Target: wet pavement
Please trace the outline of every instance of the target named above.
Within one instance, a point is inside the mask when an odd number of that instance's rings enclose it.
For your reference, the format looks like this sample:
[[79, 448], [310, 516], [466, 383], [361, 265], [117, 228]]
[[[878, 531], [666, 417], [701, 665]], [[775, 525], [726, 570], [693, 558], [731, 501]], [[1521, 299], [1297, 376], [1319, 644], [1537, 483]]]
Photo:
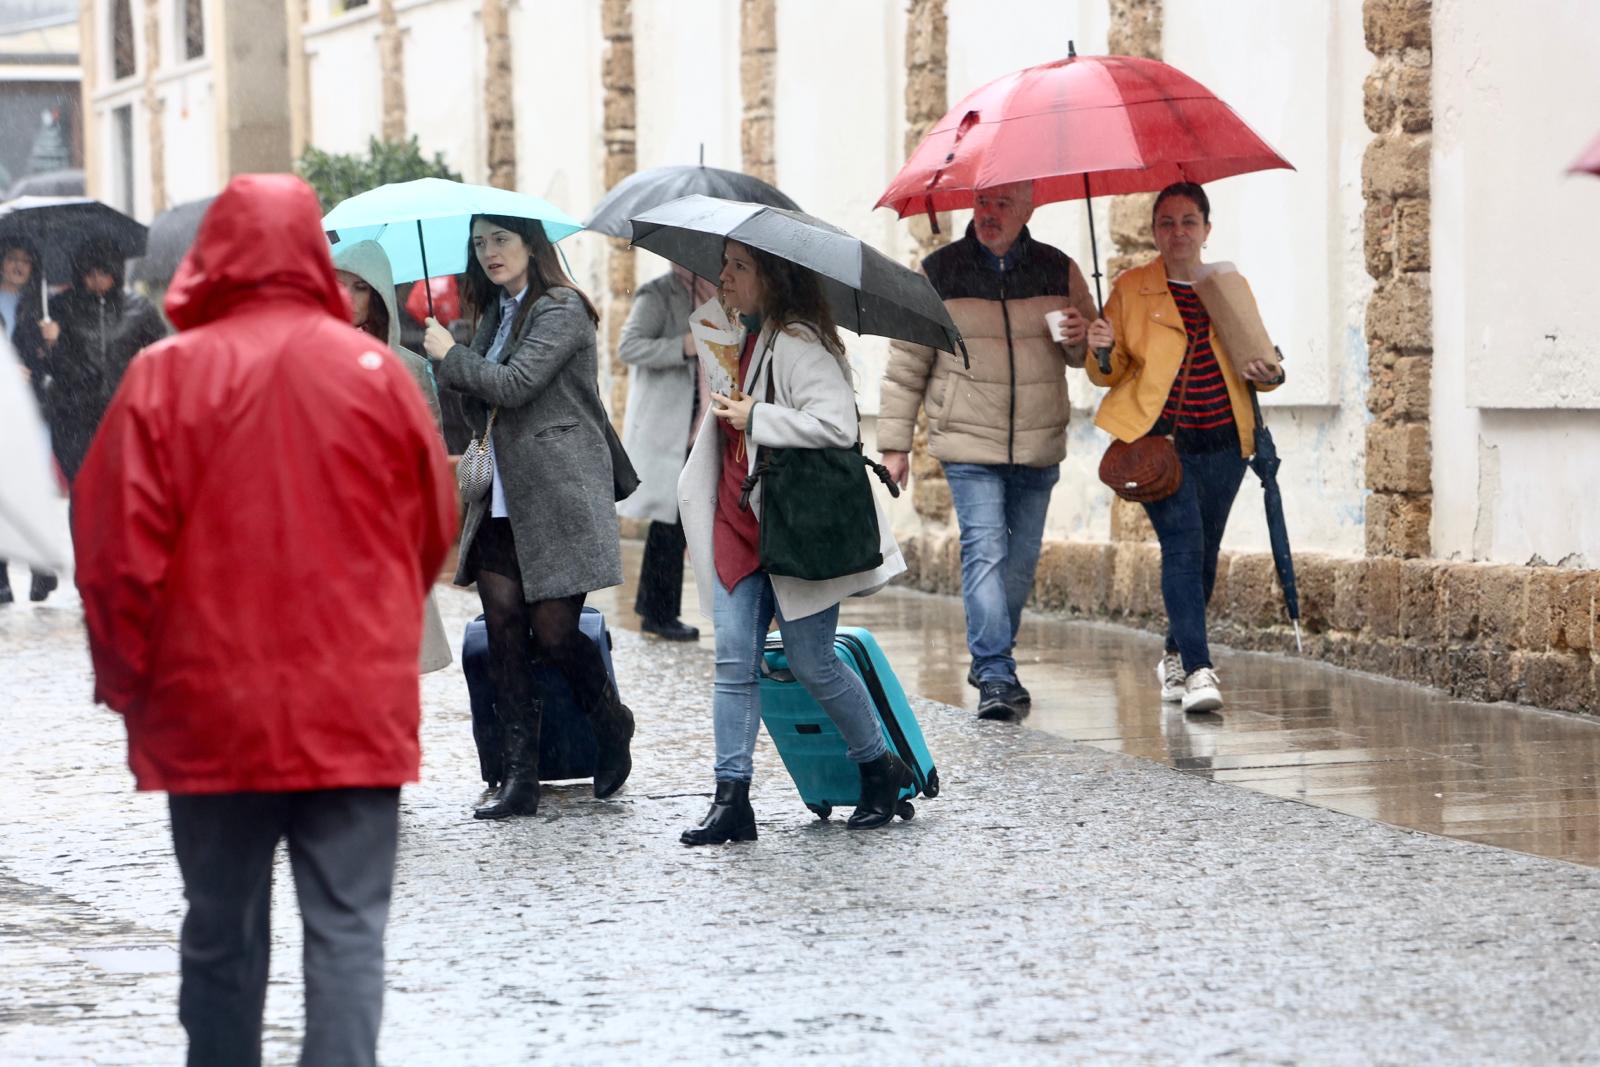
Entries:
[[[916, 704], [945, 786], [910, 822], [859, 834], [807, 813], [763, 738], [754, 794], [762, 838], [752, 845], [687, 851], [675, 835], [703, 812], [710, 785], [710, 640], [686, 647], [640, 638], [614, 592], [597, 597], [616, 621], [618, 683], [640, 719], [634, 780], [613, 802], [595, 802], [585, 786], [553, 788], [538, 818], [488, 826], [468, 818], [477, 790], [465, 690], [457, 667], [424, 678], [424, 782], [406, 790], [381, 1061], [389, 1065], [494, 1062], [702, 1063], [730, 1056], [757, 1063], [1190, 1062], [1600, 1062], [1592, 1018], [1600, 1002], [1600, 870], [1404, 830], [1254, 791], [1300, 773], [1332, 796], [1337, 773], [1374, 775], [1376, 763], [1452, 761], [1450, 804], [1386, 799], [1376, 813], [1456, 814], [1469, 793], [1502, 778], [1543, 779], [1558, 742], [1532, 732], [1461, 731], [1453, 749], [1416, 723], [1467, 721], [1477, 712], [1421, 691], [1254, 655], [1222, 659], [1234, 711], [1219, 723], [1173, 723], [1152, 699], [1155, 641], [1111, 628], [1029, 620], [1043, 647], [1024, 668], [1039, 709], [1024, 728], [977, 722], [972, 713], [920, 698]], [[131, 794], [119, 721], [88, 703], [88, 666], [75, 602], [68, 596], [0, 611], [0, 709], [8, 743], [0, 781], [0, 1064], [171, 1064], [181, 1058], [173, 945], [182, 905], [161, 796]], [[851, 606], [850, 619], [878, 630], [913, 693], [968, 702], [958, 604], [896, 591]], [[299, 936], [286, 869], [279, 869], [266, 1062], [293, 1063], [300, 1020]], [[448, 627], [456, 633], [477, 609], [473, 594], [440, 590]], [[1226, 788], [1217, 780], [1255, 771], [1253, 789]]]

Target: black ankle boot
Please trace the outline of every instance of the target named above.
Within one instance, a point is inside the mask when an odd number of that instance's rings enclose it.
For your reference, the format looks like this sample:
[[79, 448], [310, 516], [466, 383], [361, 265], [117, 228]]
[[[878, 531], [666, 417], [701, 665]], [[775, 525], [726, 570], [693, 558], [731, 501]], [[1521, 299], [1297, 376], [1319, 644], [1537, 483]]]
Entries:
[[858, 765], [861, 781], [861, 799], [847, 822], [847, 827], [854, 829], [880, 827], [891, 821], [895, 814], [901, 790], [914, 783], [914, 777], [909, 768], [892, 753], [886, 753], [877, 759]]
[[686, 845], [722, 844], [731, 841], [752, 841], [757, 839], [757, 830], [753, 809], [749, 801], [750, 781], [717, 781], [715, 797], [708, 813], [697, 828], [684, 831], [679, 839]]
[[593, 790], [595, 797], [603, 799], [615, 794], [627, 780], [631, 772], [630, 744], [636, 727], [632, 711], [620, 701], [613, 686], [608, 683], [599, 700], [589, 711], [598, 744]]
[[540, 797], [540, 784], [538, 774], [538, 752], [542, 706], [535, 701], [529, 713], [508, 716], [501, 722], [505, 749], [504, 777], [492, 800], [473, 812], [476, 819], [494, 819], [537, 814]]
[[32, 576], [29, 599], [33, 602], [43, 602], [58, 585], [58, 578], [54, 573], [34, 572]]

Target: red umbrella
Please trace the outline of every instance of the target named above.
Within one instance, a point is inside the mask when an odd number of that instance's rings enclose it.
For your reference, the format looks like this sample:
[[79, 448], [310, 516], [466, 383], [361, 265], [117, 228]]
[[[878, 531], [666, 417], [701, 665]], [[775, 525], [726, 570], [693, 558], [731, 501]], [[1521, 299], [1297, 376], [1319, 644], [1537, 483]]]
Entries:
[[[1207, 182], [1243, 173], [1276, 168], [1294, 169], [1209, 90], [1175, 68], [1155, 60], [1123, 56], [1078, 57], [1070, 42], [1068, 58], [1011, 73], [970, 93], [928, 133], [875, 206], [892, 206], [900, 216], [972, 207], [976, 189], [1032, 179], [1035, 204], [1102, 195], [1156, 191], [1176, 181]], [[1090, 230], [1098, 302], [1101, 279], [1091, 211]]]
[[1584, 153], [1569, 169], [1569, 173], [1585, 173], [1600, 175], [1600, 137], [1593, 141]]

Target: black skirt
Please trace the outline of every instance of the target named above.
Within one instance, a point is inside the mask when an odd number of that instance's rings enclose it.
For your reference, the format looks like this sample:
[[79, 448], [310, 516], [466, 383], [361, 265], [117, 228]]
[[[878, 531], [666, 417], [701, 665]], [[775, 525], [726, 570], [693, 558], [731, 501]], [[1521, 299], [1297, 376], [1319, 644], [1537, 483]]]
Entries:
[[469, 550], [466, 571], [469, 581], [476, 581], [479, 571], [486, 571], [521, 582], [521, 575], [511, 523], [507, 517], [486, 517], [480, 524]]

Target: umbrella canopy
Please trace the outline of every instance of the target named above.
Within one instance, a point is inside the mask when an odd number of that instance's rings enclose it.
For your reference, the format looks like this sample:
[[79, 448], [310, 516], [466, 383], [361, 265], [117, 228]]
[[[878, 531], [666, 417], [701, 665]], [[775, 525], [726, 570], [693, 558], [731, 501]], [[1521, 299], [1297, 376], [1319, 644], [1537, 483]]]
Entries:
[[944, 351], [966, 353], [960, 334], [939, 296], [924, 276], [894, 261], [857, 238], [821, 220], [798, 211], [691, 195], [644, 213], [632, 220], [632, 243], [711, 279], [721, 274], [724, 242], [731, 239], [803, 266], [818, 274], [836, 324], [858, 334], [879, 335], [928, 345]]
[[773, 186], [751, 175], [700, 165], [673, 165], [652, 168], [632, 174], [613, 187], [596, 206], [584, 225], [586, 229], [625, 239], [631, 237], [630, 219], [668, 202], [694, 194], [799, 211], [799, 205]]
[[27, 175], [16, 180], [6, 193], [6, 199], [12, 199], [26, 195], [45, 196], [84, 196], [86, 188], [84, 173], [78, 169], [65, 169]]
[[552, 243], [583, 229], [580, 223], [540, 198], [494, 187], [471, 185], [438, 178], [426, 178], [381, 186], [343, 201], [325, 216], [322, 224], [336, 246], [367, 240], [377, 241], [388, 255], [396, 284], [429, 277], [461, 273], [466, 269], [471, 217], [476, 214], [494, 214], [539, 220]]
[[58, 571], [67, 568], [72, 557], [60, 492], [53, 473], [48, 434], [11, 344], [0, 334], [0, 558]]
[[1091, 196], [1155, 191], [1177, 181], [1207, 182], [1248, 172], [1293, 167], [1199, 82], [1160, 61], [1128, 56], [1079, 56], [1070, 51], [1068, 58], [1010, 73], [971, 92], [933, 127], [877, 202], [902, 215], [972, 207], [976, 190], [1023, 180], [1034, 181], [1034, 204]]
[[149, 229], [146, 252], [132, 267], [129, 280], [159, 287], [168, 286], [182, 259], [194, 242], [201, 220], [215, 198], [210, 197], [179, 204], [156, 216]]
[[65, 280], [71, 277], [73, 255], [85, 244], [92, 241], [107, 246], [118, 258], [127, 259], [142, 255], [146, 249], [147, 227], [104, 203], [84, 197], [25, 196], [0, 204], [0, 238], [19, 237], [30, 241], [42, 255], [41, 274], [48, 278]]
[[1600, 137], [1597, 137], [1574, 164], [1569, 169], [1569, 173], [1585, 173], [1600, 175]]
[[1280, 461], [1273, 438], [1262, 417], [1255, 387], [1251, 385], [1250, 390], [1256, 418], [1255, 453], [1248, 463], [1261, 482], [1271, 550], [1289, 618], [1293, 621], [1298, 649], [1300, 645], [1300, 609], [1294, 564], [1288, 536], [1281, 492], [1277, 479]]

